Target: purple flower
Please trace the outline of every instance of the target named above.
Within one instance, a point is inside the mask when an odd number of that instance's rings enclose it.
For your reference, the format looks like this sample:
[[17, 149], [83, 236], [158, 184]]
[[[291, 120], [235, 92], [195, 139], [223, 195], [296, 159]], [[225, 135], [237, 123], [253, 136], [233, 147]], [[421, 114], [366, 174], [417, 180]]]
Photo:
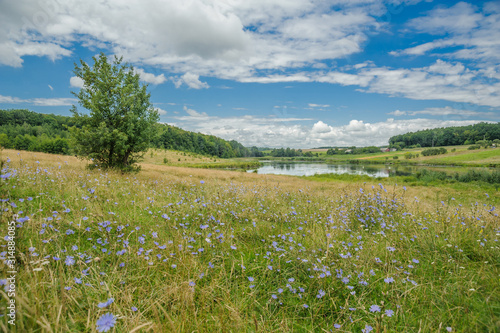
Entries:
[[446, 329], [448, 332], [452, 332], [452, 328], [450, 327], [446, 327]]
[[135, 312], [139, 309], [137, 307], [133, 306], [132, 305], [131, 309], [134, 313]]
[[415, 259], [412, 259], [413, 263], [419, 263], [419, 260]]
[[114, 298], [109, 298], [106, 302], [100, 303], [98, 305], [99, 308], [105, 308], [112, 304], [114, 302]]
[[373, 305], [370, 307], [370, 311], [373, 312], [380, 312], [381, 310], [381, 308], [377, 305]]
[[385, 281], [385, 282], [389, 284], [394, 282], [394, 278], [390, 277], [383, 280]]
[[65, 262], [66, 265], [68, 266], [72, 266], [75, 262], [74, 257], [72, 256], [67, 256]]
[[386, 310], [385, 312], [386, 316], [391, 317], [393, 316], [394, 312], [393, 310]]
[[362, 332], [364, 333], [368, 333], [372, 331], [373, 329], [370, 325], [366, 325], [364, 329], [362, 329]]
[[195, 286], [195, 282], [191, 281], [189, 282], [189, 286], [194, 287]]
[[306, 304], [303, 304], [304, 309], [305, 308], [306, 308], [310, 307]]
[[254, 278], [252, 277], [248, 277], [248, 280], [251, 282], [255, 281], [254, 280]]
[[109, 313], [102, 315], [97, 321], [97, 328], [98, 332], [106, 332], [110, 330], [115, 325], [116, 321], [116, 319], [113, 314]]
[[339, 329], [341, 328], [341, 325], [336, 323], [334, 324], [334, 328]]
[[80, 284], [82, 283], [82, 280], [78, 278], [75, 277], [74, 279], [75, 283]]

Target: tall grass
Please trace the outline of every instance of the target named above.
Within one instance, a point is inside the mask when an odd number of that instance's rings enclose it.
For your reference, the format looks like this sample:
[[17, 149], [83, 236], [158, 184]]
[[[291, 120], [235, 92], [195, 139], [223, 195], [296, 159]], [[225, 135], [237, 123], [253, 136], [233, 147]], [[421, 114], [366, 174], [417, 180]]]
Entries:
[[[145, 171], [135, 176], [97, 170], [87, 170], [78, 162], [11, 155], [7, 167], [17, 173], [3, 179], [1, 230], [6, 236], [8, 222], [16, 220], [17, 296], [16, 326], [9, 326], [6, 315], [0, 321], [1, 330], [12, 332], [54, 332], [97, 331], [103, 315], [111, 313], [116, 321], [110, 331], [123, 332], [229, 332], [254, 331], [285, 332], [359, 331], [416, 332], [496, 332], [500, 319], [498, 216], [486, 195], [481, 203], [463, 206], [448, 202], [422, 202], [411, 194], [413, 189], [396, 186], [370, 185], [361, 183], [357, 186], [317, 187], [298, 179], [241, 174], [211, 170], [185, 171], [155, 166], [160, 172]], [[7, 290], [1, 292], [0, 313], [6, 313]]]

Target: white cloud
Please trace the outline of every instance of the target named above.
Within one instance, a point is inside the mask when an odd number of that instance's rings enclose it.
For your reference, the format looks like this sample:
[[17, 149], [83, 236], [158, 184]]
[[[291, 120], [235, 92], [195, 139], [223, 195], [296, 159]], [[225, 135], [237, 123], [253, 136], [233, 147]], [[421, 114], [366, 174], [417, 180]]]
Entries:
[[164, 74], [156, 75], [149, 73], [145, 72], [143, 69], [139, 68], [134, 68], [135, 72], [140, 75], [141, 82], [142, 81], [143, 81], [147, 83], [154, 84], [156, 85], [164, 83], [167, 79]]
[[196, 118], [206, 118], [209, 116], [204, 112], [200, 113], [192, 109], [190, 109], [186, 106], [183, 107], [183, 108], [186, 113], [190, 116]]
[[434, 50], [442, 49], [453, 46], [454, 50], [445, 53], [441, 52], [440, 57], [447, 56], [451, 58], [472, 60], [473, 66], [484, 67], [498, 64], [500, 60], [500, 6], [492, 2], [486, 3], [479, 9], [475, 6], [464, 2], [460, 2], [449, 8], [440, 7], [429, 12], [424, 16], [410, 20], [408, 26], [411, 32], [429, 33], [443, 38], [438, 38], [432, 41], [399, 51], [392, 52], [393, 55], [422, 55]]
[[74, 98], [42, 98], [22, 99], [17, 97], [7, 96], [0, 95], [0, 103], [13, 104], [20, 104], [24, 103], [33, 105], [38, 106], [67, 106], [72, 105], [78, 101]]
[[225, 117], [209, 116], [205, 113], [200, 113], [190, 109], [188, 116], [174, 117], [175, 125], [193, 131], [217, 136], [230, 140], [236, 140], [246, 146], [307, 148], [323, 146], [357, 146], [386, 145], [390, 137], [399, 134], [417, 131], [422, 129], [455, 126], [462, 126], [476, 123], [480, 120], [445, 120], [419, 118], [415, 119], [395, 120], [391, 118], [384, 121], [371, 123], [353, 119], [348, 124], [339, 126], [332, 126], [320, 120], [310, 125], [305, 124], [313, 119], [293, 117], [284, 118], [274, 117], [257, 117], [248, 115], [240, 117]]
[[155, 109], [158, 111], [159, 115], [166, 115], [167, 113], [168, 112], [160, 108], [156, 107]]
[[325, 123], [321, 121], [318, 121], [313, 125], [312, 130], [313, 133], [327, 133], [331, 131], [333, 129]]
[[0, 95], [0, 103], [6, 103], [11, 104], [22, 103], [25, 101], [16, 97]]
[[[30, 0], [0, 2], [0, 64], [20, 67], [25, 55], [45, 56], [53, 60], [71, 55], [72, 46], [79, 43], [90, 48], [99, 47], [123, 56], [129, 62], [176, 73], [171, 79], [178, 88], [184, 84], [193, 89], [204, 89], [210, 86], [199, 77], [214, 77], [242, 82], [268, 83], [283, 82], [317, 82], [360, 86], [362, 91], [416, 99], [438, 99], [496, 107], [500, 106], [499, 84], [500, 76], [500, 8], [492, 2], [476, 6], [461, 2], [449, 8], [441, 6], [408, 23], [408, 31], [434, 34], [435, 40], [404, 50], [392, 51], [394, 55], [421, 55], [450, 46], [453, 50], [441, 55], [440, 59], [471, 59], [467, 64], [440, 60], [431, 66], [405, 69], [377, 67], [370, 62], [355, 64], [349, 69], [335, 69], [334, 61], [361, 52], [370, 35], [385, 31], [388, 24], [376, 19], [401, 5], [411, 5], [417, 1], [334, 0], [330, 2], [311, 0], [194, 0], [187, 1], [167, 0], [88, 1], [68, 0], [44, 0], [37, 3]], [[164, 74], [156, 75], [140, 70], [142, 80], [154, 84], [164, 83], [167, 79]], [[71, 87], [82, 87], [73, 77], [70, 81]], [[329, 72], [325, 63], [333, 64]]]
[[196, 89], [204, 89], [209, 88], [209, 85], [205, 82], [201, 82], [199, 79], [199, 75], [194, 74], [190, 73], [186, 73], [179, 78], [171, 78], [175, 85], [178, 89], [182, 84], [186, 84], [189, 88]]
[[398, 110], [388, 113], [389, 115], [400, 116], [416, 116], [423, 115], [442, 116], [440, 117], [449, 116], [455, 116], [459, 118], [468, 118], [473, 117], [491, 119], [500, 119], [500, 114], [493, 112], [483, 112], [471, 110], [463, 109], [456, 109], [449, 106], [444, 107], [435, 107], [427, 108], [423, 110], [415, 111], [402, 111]]
[[331, 106], [327, 104], [319, 104], [309, 103], [308, 106], [312, 108], [327, 108]]
[[70, 79], [70, 85], [71, 87], [80, 88], [80, 89], [84, 87], [84, 81], [80, 78], [76, 76], [72, 76]]
[[35, 98], [33, 99], [27, 100], [27, 102], [37, 106], [69, 106], [75, 104], [78, 100], [74, 98]]
[[53, 87], [49, 84], [48, 86], [51, 91], [53, 91]]
[[111, 3], [94, 0], [83, 2], [75, 0], [45, 0], [38, 5], [29, 0], [19, 0], [15, 2], [2, 3], [0, 38], [1, 49], [0, 62], [12, 66], [21, 66], [23, 55], [48, 56], [53, 59], [71, 54], [70, 48], [71, 42], [81, 42], [88, 46], [112, 46], [115, 53], [124, 55], [127, 61], [158, 65], [179, 73], [197, 73], [204, 76], [214, 76], [236, 79], [245, 76], [252, 76], [255, 71], [301, 66], [314, 64], [321, 66], [320, 60], [341, 58], [362, 50], [362, 44], [367, 40], [366, 29], [377, 30], [381, 27], [372, 15], [379, 15], [384, 9], [383, 3], [375, 4], [371, 1], [339, 2], [337, 10], [332, 10], [328, 4], [311, 0], [261, 0], [249, 2], [242, 0], [194, 0], [188, 1], [166, 0], [151, 0], [147, 1], [131, 0]]

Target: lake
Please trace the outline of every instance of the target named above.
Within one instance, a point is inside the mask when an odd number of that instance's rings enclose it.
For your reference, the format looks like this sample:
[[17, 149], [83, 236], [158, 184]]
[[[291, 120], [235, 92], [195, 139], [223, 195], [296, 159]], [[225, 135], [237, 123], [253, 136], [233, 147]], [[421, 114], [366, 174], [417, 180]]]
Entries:
[[[299, 176], [311, 176], [317, 174], [340, 174], [367, 175], [373, 177], [388, 177], [398, 175], [409, 175], [424, 167], [412, 166], [390, 165], [373, 165], [351, 164], [335, 164], [317, 163], [295, 162], [296, 163], [281, 162], [263, 161], [263, 166], [256, 169], [258, 174], [273, 174]], [[441, 170], [446, 171], [443, 169], [454, 169], [447, 166], [447, 168], [438, 168]], [[255, 172], [255, 168], [251, 170], [247, 172]]]

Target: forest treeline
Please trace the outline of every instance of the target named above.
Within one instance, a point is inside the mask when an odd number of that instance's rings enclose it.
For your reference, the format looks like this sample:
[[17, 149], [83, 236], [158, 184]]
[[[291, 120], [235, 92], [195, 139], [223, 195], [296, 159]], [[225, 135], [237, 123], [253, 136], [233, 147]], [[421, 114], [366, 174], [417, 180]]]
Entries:
[[443, 146], [466, 145], [474, 144], [482, 140], [487, 141], [500, 140], [500, 123], [486, 123], [482, 122], [477, 124], [465, 126], [430, 129], [393, 136], [389, 140], [390, 147], [399, 149], [415, 147], [430, 147]]
[[[73, 117], [38, 113], [23, 109], [16, 109], [12, 110], [0, 110], [0, 147], [13, 149], [35, 151], [58, 154], [72, 154], [70, 133], [68, 129], [76, 124]], [[157, 123], [156, 135], [151, 141], [151, 147], [177, 150], [225, 158], [263, 156], [257, 147], [247, 148], [236, 141], [228, 141], [214, 136], [191, 132], [166, 124]]]

